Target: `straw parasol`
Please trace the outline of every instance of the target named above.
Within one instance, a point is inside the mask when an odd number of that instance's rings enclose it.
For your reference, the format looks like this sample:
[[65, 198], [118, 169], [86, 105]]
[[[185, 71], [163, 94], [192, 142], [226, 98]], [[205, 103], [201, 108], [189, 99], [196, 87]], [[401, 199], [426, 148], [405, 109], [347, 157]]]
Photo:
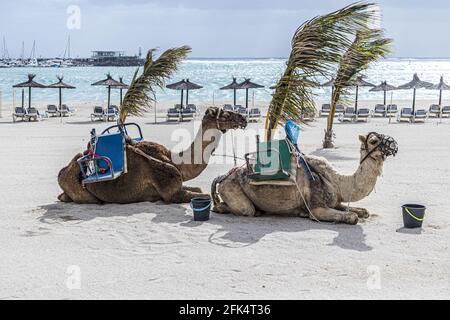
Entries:
[[357, 112], [358, 106], [358, 101], [359, 87], [375, 87], [375, 85], [364, 80], [363, 77], [364, 76], [359, 76], [356, 80], [355, 84], [356, 88], [355, 99], [355, 113]]
[[413, 100], [412, 111], [414, 115], [415, 109], [415, 105], [416, 91], [417, 89], [429, 87], [433, 85], [432, 83], [421, 81], [418, 76], [417, 73], [415, 73], [412, 80], [409, 82], [403, 85], [398, 86], [398, 89], [413, 89]]
[[62, 89], [75, 89], [76, 87], [67, 84], [63, 82], [63, 76], [57, 76], [58, 82], [47, 86], [47, 88], [52, 88], [59, 89], [59, 109], [61, 112], [62, 106]]
[[[28, 88], [29, 90], [29, 100], [28, 109], [32, 108], [31, 107], [31, 89], [34, 88], [46, 88], [46, 86], [35, 81], [34, 80], [34, 79], [36, 75], [34, 74], [28, 74], [28, 81], [14, 85], [13, 88]], [[24, 104], [24, 91], [22, 91], [22, 108]]]
[[245, 89], [246, 91], [246, 109], [248, 109], [248, 105], [249, 95], [248, 97], [249, 89], [265, 88], [264, 87], [264, 86], [254, 83], [250, 81], [252, 79], [247, 79], [239, 85], [240, 90], [241, 89]]
[[376, 86], [369, 90], [371, 92], [379, 92], [383, 91], [384, 93], [384, 105], [386, 105], [386, 92], [389, 91], [395, 90], [398, 89], [394, 86], [389, 84], [385, 81], [384, 81], [379, 84], [381, 85]]
[[119, 77], [119, 84], [120, 82], [121, 86], [114, 86], [113, 88], [119, 89], [120, 91], [120, 105], [122, 105], [123, 99], [123, 90], [125, 89], [129, 89], [129, 85], [123, 82], [123, 77]]
[[440, 81], [438, 84], [427, 87], [427, 89], [432, 90], [438, 90], [440, 91], [439, 96], [439, 106], [443, 105], [442, 104], [442, 91], [445, 90], [450, 90], [450, 86], [445, 83], [443, 79], [443, 76], [440, 77]]
[[180, 81], [172, 84], [167, 85], [166, 87], [170, 89], [177, 90], [181, 91], [181, 108], [183, 108], [183, 103], [184, 91], [186, 91], [186, 105], [188, 104], [189, 100], [189, 90], [194, 90], [203, 88], [203, 87], [199, 85], [189, 81], [189, 79], [184, 79]]
[[112, 78], [112, 76], [108, 73], [106, 79], [93, 83], [92, 86], [107, 86], [108, 88], [108, 103], [107, 107], [111, 106], [110, 105], [111, 99], [111, 88], [114, 87], [121, 87], [123, 84], [116, 80]]
[[239, 83], [238, 85], [237, 80], [234, 76], [232, 79], [233, 79], [231, 83], [225, 86], [220, 88], [220, 90], [233, 90], [234, 92], [234, 105], [236, 105], [236, 91], [239, 89], [241, 89]]

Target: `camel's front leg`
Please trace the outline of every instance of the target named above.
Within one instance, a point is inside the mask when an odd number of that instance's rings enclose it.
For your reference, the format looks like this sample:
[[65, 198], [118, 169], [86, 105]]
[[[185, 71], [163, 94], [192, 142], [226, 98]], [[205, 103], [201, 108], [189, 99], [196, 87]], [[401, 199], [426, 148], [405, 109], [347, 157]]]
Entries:
[[189, 191], [189, 190], [182, 188], [181, 190], [175, 193], [172, 197], [169, 202], [172, 203], [189, 203], [194, 198], [210, 198], [210, 195], [205, 193]]
[[358, 221], [358, 217], [356, 213], [352, 212], [345, 212], [331, 208], [325, 207], [319, 207], [312, 210], [313, 217], [310, 216], [311, 220], [315, 218], [321, 221], [340, 223], [350, 224], [355, 225]]
[[357, 214], [358, 217], [363, 219], [368, 218], [369, 218], [370, 215], [367, 209], [358, 207], [349, 207], [345, 205], [341, 204], [340, 204], [335, 208], [339, 210], [352, 212]]
[[235, 172], [220, 183], [217, 191], [223, 201], [224, 202], [218, 203], [215, 206], [214, 211], [220, 213], [232, 213], [236, 215], [245, 216], [254, 216], [257, 214], [256, 209], [254, 205], [251, 200], [247, 197], [237, 179], [236, 173]]

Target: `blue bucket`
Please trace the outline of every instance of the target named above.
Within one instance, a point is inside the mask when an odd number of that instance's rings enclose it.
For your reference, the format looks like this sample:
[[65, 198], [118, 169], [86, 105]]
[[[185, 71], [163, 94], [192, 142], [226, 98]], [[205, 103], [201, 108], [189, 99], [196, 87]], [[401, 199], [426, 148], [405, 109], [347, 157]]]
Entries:
[[211, 199], [207, 198], [193, 198], [191, 201], [190, 205], [194, 215], [194, 221], [208, 221], [210, 217], [210, 211], [212, 203]]
[[406, 204], [402, 206], [402, 210], [404, 226], [406, 228], [421, 228], [424, 218], [426, 206], [415, 204]]

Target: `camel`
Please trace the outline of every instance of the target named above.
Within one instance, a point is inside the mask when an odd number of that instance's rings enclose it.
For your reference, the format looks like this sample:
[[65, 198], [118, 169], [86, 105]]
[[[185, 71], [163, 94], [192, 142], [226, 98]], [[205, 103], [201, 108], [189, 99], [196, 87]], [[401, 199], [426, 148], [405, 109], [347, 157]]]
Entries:
[[[88, 184], [83, 187], [81, 180], [81, 173], [77, 160], [82, 157], [81, 153], [76, 155], [65, 168], [61, 170], [58, 176], [58, 183], [64, 192], [57, 198], [63, 202], [74, 202], [80, 204], [91, 204], [114, 203], [123, 204], [141, 202], [153, 202], [161, 200], [167, 203], [188, 203], [192, 198], [210, 196], [203, 193], [201, 189], [183, 186], [183, 182], [191, 180], [200, 175], [207, 166], [210, 157], [219, 143], [221, 135], [232, 129], [246, 128], [247, 123], [246, 118], [237, 113], [223, 110], [212, 106], [206, 112], [202, 120], [201, 129], [188, 149], [179, 153], [175, 154], [165, 147], [155, 142], [145, 141], [134, 143], [128, 138], [126, 144], [128, 172], [114, 180]], [[205, 137], [208, 132], [210, 137]]]
[[213, 181], [211, 193], [214, 203], [213, 211], [220, 213], [231, 213], [241, 216], [256, 216], [266, 213], [277, 215], [299, 216], [321, 221], [350, 224], [357, 224], [359, 219], [369, 217], [369, 212], [364, 208], [346, 206], [351, 202], [356, 202], [368, 196], [374, 189], [377, 179], [381, 175], [384, 162], [388, 156], [396, 154], [398, 149], [397, 144], [393, 138], [373, 132], [364, 136], [360, 134], [361, 147], [360, 154], [361, 158], [359, 167], [353, 175], [340, 175], [325, 158], [313, 156], [305, 156], [305, 159], [310, 167], [314, 180], [310, 179], [303, 168], [298, 168], [296, 176], [296, 185], [255, 185], [250, 183], [247, 167], [230, 170], [228, 174], [217, 178]]

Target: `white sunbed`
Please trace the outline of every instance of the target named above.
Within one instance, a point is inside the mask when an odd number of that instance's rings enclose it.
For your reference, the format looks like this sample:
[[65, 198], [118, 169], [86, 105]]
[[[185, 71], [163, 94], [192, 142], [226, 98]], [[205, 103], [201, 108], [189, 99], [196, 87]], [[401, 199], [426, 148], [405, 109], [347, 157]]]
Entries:
[[436, 104], [432, 104], [429, 108], [428, 116], [430, 117], [439, 118], [441, 114], [441, 108], [440, 106]]
[[374, 110], [372, 112], [372, 116], [375, 117], [385, 117], [386, 115], [386, 106], [383, 104], [377, 104], [376, 106], [375, 104]]
[[386, 115], [387, 117], [391, 117], [396, 116], [398, 112], [398, 108], [396, 104], [391, 104], [387, 105], [386, 111]]
[[427, 111], [424, 109], [419, 109], [415, 111], [414, 116], [412, 119], [412, 121], [416, 123], [419, 122], [425, 122], [426, 118], [427, 120], [428, 115]]
[[18, 119], [21, 119], [23, 122], [25, 119], [26, 113], [26, 109], [22, 107], [17, 107], [13, 110], [15, 111], [12, 113], [13, 122], [15, 123]]
[[258, 108], [252, 108], [248, 114], [248, 121], [251, 122], [259, 122], [261, 118], [261, 110]]
[[370, 117], [370, 112], [369, 108], [358, 108], [356, 115], [356, 122], [368, 122], [368, 121]]
[[103, 121], [104, 119], [104, 112], [102, 107], [100, 106], [95, 106], [93, 112], [90, 117], [92, 122], [99, 120]]
[[319, 117], [328, 117], [328, 116], [330, 112], [330, 104], [322, 104], [321, 109], [319, 112]]
[[441, 117], [444, 118], [444, 117], [446, 118], [450, 117], [450, 106], [443, 106], [441, 112]]
[[397, 119], [398, 122], [411, 122], [413, 116], [412, 112], [412, 108], [406, 107], [408, 108], [402, 108], [399, 113]]
[[356, 116], [354, 107], [346, 107], [343, 113], [339, 114], [338, 120], [341, 122], [352, 122], [354, 121]]

